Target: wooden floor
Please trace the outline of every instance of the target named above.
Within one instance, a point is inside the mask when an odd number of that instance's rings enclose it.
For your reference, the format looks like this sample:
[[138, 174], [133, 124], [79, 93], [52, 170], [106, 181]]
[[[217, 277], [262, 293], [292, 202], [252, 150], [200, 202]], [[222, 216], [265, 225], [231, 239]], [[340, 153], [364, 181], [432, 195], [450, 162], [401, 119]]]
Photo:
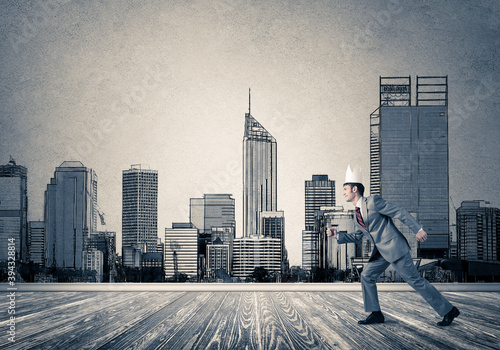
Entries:
[[6, 311], [0, 324], [0, 348], [17, 349], [468, 349], [500, 349], [500, 292], [447, 292], [443, 293], [462, 313], [450, 327], [440, 328], [435, 325], [440, 318], [416, 292], [381, 292], [379, 297], [387, 321], [382, 325], [358, 326], [357, 321], [366, 316], [360, 292], [190, 292], [24, 292], [16, 299], [16, 343], [10, 343], [7, 338]]

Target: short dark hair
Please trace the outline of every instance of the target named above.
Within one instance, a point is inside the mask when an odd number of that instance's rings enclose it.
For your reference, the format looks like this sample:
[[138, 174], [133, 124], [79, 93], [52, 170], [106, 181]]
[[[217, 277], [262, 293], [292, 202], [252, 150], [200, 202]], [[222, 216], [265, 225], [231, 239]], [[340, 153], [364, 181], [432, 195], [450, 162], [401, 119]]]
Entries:
[[360, 195], [362, 196], [364, 195], [364, 191], [365, 189], [363, 184], [359, 183], [344, 183], [343, 186], [348, 185], [350, 186], [351, 190], [352, 190], [354, 186], [356, 186]]

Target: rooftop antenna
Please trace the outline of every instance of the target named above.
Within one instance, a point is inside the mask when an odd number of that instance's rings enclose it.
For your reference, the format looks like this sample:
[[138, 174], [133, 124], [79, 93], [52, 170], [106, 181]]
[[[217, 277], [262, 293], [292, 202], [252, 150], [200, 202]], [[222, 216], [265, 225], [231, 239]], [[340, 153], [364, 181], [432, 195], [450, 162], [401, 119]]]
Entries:
[[251, 90], [249, 87], [249, 115], [251, 115]]

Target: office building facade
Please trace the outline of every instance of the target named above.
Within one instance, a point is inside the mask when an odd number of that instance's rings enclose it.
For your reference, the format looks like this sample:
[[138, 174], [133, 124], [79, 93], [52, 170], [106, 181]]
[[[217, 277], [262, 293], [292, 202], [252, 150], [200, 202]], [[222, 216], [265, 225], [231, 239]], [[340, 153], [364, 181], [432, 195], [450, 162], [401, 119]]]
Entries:
[[98, 231], [91, 235], [89, 244], [87, 249], [101, 251], [103, 255], [103, 280], [113, 282], [117, 278], [116, 263], [116, 232], [104, 231]]
[[313, 175], [311, 180], [305, 180], [305, 230], [310, 231], [314, 230], [315, 220], [315, 212], [322, 207], [331, 207], [335, 206], [335, 181], [328, 179], [328, 175]]
[[363, 237], [361, 241], [357, 243], [338, 244], [336, 239], [326, 236], [326, 229], [330, 227], [335, 227], [338, 232], [355, 232], [355, 212], [352, 210], [346, 210], [341, 206], [335, 207], [325, 207], [315, 212], [315, 226], [313, 232], [317, 233], [317, 239], [315, 235], [311, 235], [315, 250], [311, 253], [310, 257], [306, 257], [306, 262], [310, 266], [310, 270], [317, 268], [324, 269], [333, 268], [343, 270], [351, 267], [350, 263], [352, 258], [360, 258], [365, 257], [367, 261], [373, 249], [373, 246], [368, 238]]
[[197, 227], [200, 233], [211, 233], [212, 227], [235, 227], [235, 201], [230, 194], [206, 194], [201, 198], [190, 198], [190, 222]]
[[158, 210], [158, 173], [156, 170], [142, 169], [140, 165], [132, 165], [130, 169], [123, 171], [122, 213], [122, 247], [140, 246], [145, 245], [145, 252], [157, 252], [157, 240], [158, 234], [157, 230]]
[[274, 238], [254, 236], [249, 237], [235, 238], [233, 246], [233, 276], [238, 278], [245, 279], [251, 275], [256, 267], [264, 267], [268, 272], [275, 273], [279, 273], [281, 270], [281, 240]]
[[45, 225], [43, 221], [29, 221], [29, 251], [30, 261], [39, 266], [44, 266], [45, 261], [44, 256], [44, 245], [45, 235], [44, 233], [45, 229], [44, 227]]
[[123, 266], [131, 268], [139, 269], [142, 265], [142, 257], [145, 251], [145, 244], [141, 247], [137, 245], [132, 246], [122, 246], [122, 262]]
[[481, 261], [500, 261], [500, 209], [492, 207], [483, 201], [474, 200], [476, 201], [463, 201], [460, 208], [456, 209], [457, 241], [458, 245], [457, 250], [458, 258], [462, 260]]
[[[27, 186], [27, 167], [17, 165], [15, 161], [11, 158], [8, 164], [0, 166], [0, 239], [7, 248], [7, 242], [14, 243], [17, 259], [23, 261], [27, 261], [28, 257], [28, 226], [27, 213], [28, 209]], [[8, 258], [8, 248], [0, 250], [0, 261], [6, 261]]]
[[201, 260], [199, 264], [203, 269], [206, 264], [202, 261], [207, 257], [207, 245], [214, 241], [212, 239], [212, 229], [215, 228], [221, 229], [226, 228], [233, 232], [233, 237], [236, 228], [235, 219], [235, 201], [230, 194], [206, 194], [201, 198], [190, 198], [190, 222], [199, 230], [199, 238], [198, 251]]
[[212, 227], [211, 232], [211, 242], [214, 242], [218, 237], [223, 243], [227, 243], [232, 245], [235, 238], [235, 228], [233, 227], [227, 227], [223, 226], [225, 227]]
[[302, 269], [310, 271], [313, 269], [319, 267], [319, 254], [320, 244], [319, 237], [320, 237], [319, 233], [314, 230], [310, 231], [306, 230], [302, 230]]
[[313, 175], [311, 180], [305, 180], [305, 228], [302, 232], [302, 266], [305, 270], [309, 270], [319, 267], [320, 234], [315, 230], [316, 212], [323, 207], [335, 207], [335, 181], [328, 179], [328, 175]]
[[94, 271], [95, 273], [96, 282], [100, 283], [103, 281], [103, 277], [104, 257], [103, 252], [95, 249], [88, 249], [83, 252], [83, 269], [85, 270]]
[[264, 211], [258, 213], [258, 231], [260, 237], [268, 238], [272, 238], [279, 239], [281, 243], [281, 260], [285, 259], [285, 220], [283, 211]]
[[190, 223], [172, 223], [172, 228], [165, 228], [165, 237], [164, 270], [166, 279], [171, 280], [178, 281], [181, 274], [183, 274], [189, 279], [197, 278], [198, 274], [198, 229]]
[[448, 77], [417, 77], [415, 106], [413, 106], [411, 77], [380, 77], [380, 106], [370, 115], [370, 194], [380, 194], [385, 200], [393, 202], [404, 207], [414, 214], [429, 236], [426, 242], [420, 244], [419, 256], [429, 258], [447, 257], [448, 251], [449, 219], [448, 143]]
[[231, 275], [231, 248], [229, 243], [224, 243], [218, 236], [212, 243], [207, 246], [206, 269], [206, 273], [209, 278], [216, 278], [220, 276], [218, 274], [222, 272], [227, 275]]
[[90, 237], [96, 224], [94, 220], [97, 216], [97, 192], [95, 188], [97, 184], [97, 175], [93, 170], [84, 166], [80, 161], [64, 161], [56, 170], [45, 192], [44, 217], [45, 227], [45, 266], [76, 269], [84, 268], [83, 252], [87, 249]]

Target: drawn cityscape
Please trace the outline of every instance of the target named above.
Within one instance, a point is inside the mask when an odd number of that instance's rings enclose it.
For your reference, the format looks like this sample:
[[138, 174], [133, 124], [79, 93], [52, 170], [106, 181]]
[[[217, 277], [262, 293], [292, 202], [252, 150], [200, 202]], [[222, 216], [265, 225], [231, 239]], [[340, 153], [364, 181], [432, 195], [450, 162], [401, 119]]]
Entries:
[[[302, 266], [290, 266], [285, 240], [286, 235], [285, 212], [277, 205], [279, 160], [277, 149], [279, 142], [251, 111], [249, 90], [249, 106], [244, 118], [243, 153], [243, 193], [204, 193], [189, 201], [189, 217], [183, 222], [173, 222], [170, 227], [158, 227], [158, 171], [135, 163], [122, 171], [122, 206], [121, 247], [117, 246], [117, 230], [107, 230], [105, 215], [99, 205], [98, 174], [79, 160], [61, 160], [44, 192], [44, 221], [28, 221], [28, 170], [19, 159], [10, 159], [8, 164], [0, 166], [0, 240], [15, 242], [17, 266], [16, 281], [23, 282], [307, 282], [356, 281], [373, 248], [370, 240], [342, 245], [325, 235], [325, 228], [334, 226], [341, 231], [353, 231], [354, 210], [336, 205], [335, 183], [342, 183], [343, 179], [332, 179], [326, 174], [311, 174], [311, 179], [304, 179], [305, 226], [302, 232]], [[370, 168], [365, 183], [371, 195], [377, 194], [406, 208], [426, 229], [430, 238], [419, 245], [407, 227], [397, 221], [398, 226], [412, 248], [412, 256], [421, 273], [433, 282], [452, 282], [497, 281], [500, 277], [500, 209], [490, 206], [488, 198], [454, 203], [449, 191], [448, 76], [407, 76], [403, 77], [380, 77], [379, 88], [380, 104], [366, 113], [370, 126], [369, 145]], [[0, 251], [2, 280], [7, 281], [8, 250]], [[236, 232], [236, 198], [242, 202], [242, 232]], [[380, 279], [387, 282], [402, 281], [390, 267]], [[456, 216], [456, 225], [451, 224], [450, 204]]]

